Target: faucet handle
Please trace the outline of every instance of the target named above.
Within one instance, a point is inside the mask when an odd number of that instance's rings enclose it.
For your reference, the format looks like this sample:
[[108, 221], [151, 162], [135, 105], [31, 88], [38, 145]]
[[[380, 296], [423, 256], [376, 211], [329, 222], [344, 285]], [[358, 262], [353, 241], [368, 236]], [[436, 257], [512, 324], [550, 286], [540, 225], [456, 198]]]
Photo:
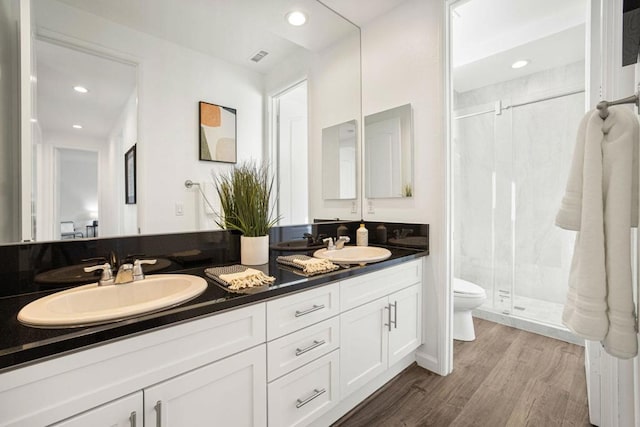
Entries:
[[133, 280], [136, 281], [143, 280], [145, 277], [142, 267], [143, 264], [154, 264], [158, 261], [155, 259], [142, 260], [136, 259], [133, 264]]
[[332, 237], [326, 237], [328, 238], [324, 238], [322, 241], [327, 244], [327, 248], [328, 250], [332, 250], [335, 249], [335, 245], [334, 241]]
[[112, 269], [110, 263], [106, 262], [104, 264], [100, 264], [95, 266], [87, 267], [83, 268], [85, 272], [92, 272], [98, 270], [102, 270], [101, 279], [100, 277], [99, 284], [101, 286], [114, 284], [114, 281]]

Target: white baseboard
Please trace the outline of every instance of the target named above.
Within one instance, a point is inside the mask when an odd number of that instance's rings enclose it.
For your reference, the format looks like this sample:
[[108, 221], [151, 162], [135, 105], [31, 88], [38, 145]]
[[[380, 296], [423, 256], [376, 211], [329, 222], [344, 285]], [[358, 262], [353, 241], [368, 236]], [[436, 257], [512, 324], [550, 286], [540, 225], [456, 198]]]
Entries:
[[440, 365], [438, 359], [432, 355], [418, 350], [415, 355], [417, 364], [421, 367], [435, 373], [439, 375], [446, 375], [446, 373], [441, 372]]

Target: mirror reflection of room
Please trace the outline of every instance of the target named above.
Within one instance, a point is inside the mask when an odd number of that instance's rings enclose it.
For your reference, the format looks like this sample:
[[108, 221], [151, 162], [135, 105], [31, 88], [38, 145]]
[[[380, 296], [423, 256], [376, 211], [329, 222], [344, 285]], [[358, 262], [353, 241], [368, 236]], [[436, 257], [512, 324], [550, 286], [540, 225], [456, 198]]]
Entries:
[[356, 175], [357, 127], [356, 120], [350, 120], [350, 121], [322, 129], [322, 172], [323, 198], [329, 200], [356, 199]]
[[137, 71], [135, 65], [70, 45], [41, 38], [35, 40], [35, 69], [33, 81], [36, 99], [32, 106], [33, 201], [35, 210], [35, 236], [38, 241], [62, 239], [135, 234], [136, 206], [124, 204], [123, 154], [137, 139]]
[[410, 103], [402, 106], [365, 116], [364, 144], [365, 150], [366, 197], [370, 199], [383, 198], [413, 197], [413, 160], [412, 111]]

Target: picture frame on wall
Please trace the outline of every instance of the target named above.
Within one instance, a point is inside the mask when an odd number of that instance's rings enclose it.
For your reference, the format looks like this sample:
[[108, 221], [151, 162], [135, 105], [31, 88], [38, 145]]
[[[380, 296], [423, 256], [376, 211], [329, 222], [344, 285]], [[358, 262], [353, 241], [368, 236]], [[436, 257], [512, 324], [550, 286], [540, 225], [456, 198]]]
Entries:
[[237, 133], [237, 110], [232, 108], [200, 101], [199, 106], [199, 160], [229, 163], [237, 163], [237, 141], [236, 137]]
[[134, 144], [125, 154], [125, 204], [136, 204], [136, 144]]

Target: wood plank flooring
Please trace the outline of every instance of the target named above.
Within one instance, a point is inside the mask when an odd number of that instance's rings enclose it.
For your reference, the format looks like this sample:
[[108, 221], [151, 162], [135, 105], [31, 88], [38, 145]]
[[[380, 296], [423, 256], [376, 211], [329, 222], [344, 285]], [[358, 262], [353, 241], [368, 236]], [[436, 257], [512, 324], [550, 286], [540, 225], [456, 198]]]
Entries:
[[474, 319], [477, 338], [474, 342], [454, 342], [454, 372], [448, 376], [442, 377], [413, 365], [333, 425], [334, 427], [379, 426], [479, 426], [483, 427], [514, 426], [589, 426], [584, 365], [584, 349], [578, 346], [480, 319]]

